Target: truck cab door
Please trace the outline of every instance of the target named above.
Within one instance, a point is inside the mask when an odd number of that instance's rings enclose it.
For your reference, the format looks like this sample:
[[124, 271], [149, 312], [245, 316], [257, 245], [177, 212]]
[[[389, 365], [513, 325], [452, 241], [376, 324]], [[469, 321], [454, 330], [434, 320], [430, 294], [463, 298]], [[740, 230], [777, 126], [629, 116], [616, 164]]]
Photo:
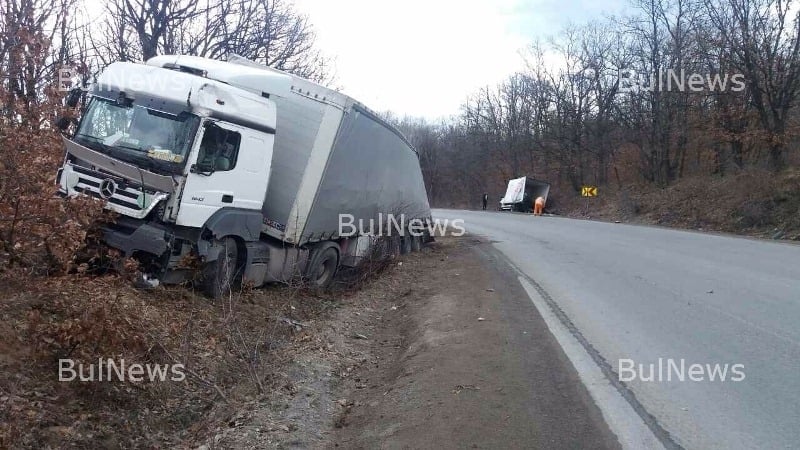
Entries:
[[200, 136], [187, 164], [190, 169], [185, 182], [176, 223], [183, 226], [202, 227], [215, 212], [223, 208], [232, 208], [252, 210], [261, 210], [268, 185], [274, 140], [274, 135], [229, 123], [209, 120], [205, 122]]

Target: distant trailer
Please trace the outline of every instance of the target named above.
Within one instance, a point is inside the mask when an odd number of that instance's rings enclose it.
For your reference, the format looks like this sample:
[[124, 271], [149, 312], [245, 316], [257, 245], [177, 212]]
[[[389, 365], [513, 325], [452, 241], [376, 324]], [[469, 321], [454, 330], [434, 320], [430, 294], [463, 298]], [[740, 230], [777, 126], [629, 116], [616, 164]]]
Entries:
[[546, 205], [551, 184], [526, 176], [509, 180], [506, 192], [503, 198], [500, 200], [498, 209], [502, 211], [531, 212], [533, 208], [533, 203], [537, 197], [543, 197]]

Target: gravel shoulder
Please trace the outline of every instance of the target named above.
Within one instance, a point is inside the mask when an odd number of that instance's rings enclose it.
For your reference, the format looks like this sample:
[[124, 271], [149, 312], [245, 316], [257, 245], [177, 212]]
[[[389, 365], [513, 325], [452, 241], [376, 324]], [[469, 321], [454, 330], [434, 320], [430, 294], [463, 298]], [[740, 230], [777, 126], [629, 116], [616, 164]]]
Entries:
[[380, 325], [370, 328], [370, 338], [356, 342], [355, 350], [364, 354], [370, 363], [360, 365], [341, 383], [339, 397], [343, 408], [328, 446], [351, 448], [618, 448], [617, 440], [604, 423], [601, 414], [509, 267], [497, 256], [490, 243], [470, 237], [458, 238], [442, 238], [427, 254], [412, 257], [402, 266], [407, 273], [408, 290], [377, 308], [382, 310]]

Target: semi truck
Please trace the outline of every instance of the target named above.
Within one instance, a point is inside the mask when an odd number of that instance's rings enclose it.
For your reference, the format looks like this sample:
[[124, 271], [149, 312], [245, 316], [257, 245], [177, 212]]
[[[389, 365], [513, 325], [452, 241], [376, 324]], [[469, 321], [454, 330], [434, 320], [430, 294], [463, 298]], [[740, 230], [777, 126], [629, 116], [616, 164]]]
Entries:
[[542, 197], [547, 205], [547, 199], [550, 189], [549, 183], [543, 182], [527, 176], [521, 177], [509, 180], [505, 195], [499, 200], [498, 210], [503, 211], [530, 212], [532, 211], [534, 200], [538, 197]]
[[342, 223], [386, 223], [384, 216], [392, 216], [395, 229], [391, 240], [400, 251], [418, 250], [430, 237], [431, 213], [416, 151], [398, 129], [356, 100], [316, 83], [236, 56], [225, 61], [182, 55], [162, 55], [143, 63], [117, 62], [104, 69], [86, 93], [81, 116], [72, 135], [64, 135], [65, 159], [56, 176], [62, 195], [88, 195], [101, 199], [118, 217], [104, 228], [104, 243], [139, 261], [147, 283], [178, 283], [198, 278], [205, 293], [215, 298], [226, 294], [239, 281], [255, 285], [301, 278], [318, 287], [328, 286], [340, 266], [356, 266], [370, 251], [382, 229], [342, 233]]

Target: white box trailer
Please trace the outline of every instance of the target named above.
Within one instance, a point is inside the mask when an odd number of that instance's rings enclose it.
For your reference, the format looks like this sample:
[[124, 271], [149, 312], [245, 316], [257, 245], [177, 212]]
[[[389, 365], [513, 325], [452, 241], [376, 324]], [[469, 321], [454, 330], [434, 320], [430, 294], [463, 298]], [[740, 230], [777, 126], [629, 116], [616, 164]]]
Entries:
[[[211, 295], [228, 288], [237, 273], [255, 285], [302, 275], [320, 284], [328, 284], [339, 264], [354, 264], [368, 239], [340, 233], [340, 215], [355, 223], [386, 222], [385, 215], [403, 215], [405, 227], [412, 219], [429, 223], [430, 211], [417, 153], [399, 131], [354, 99], [307, 80], [236, 57], [226, 62], [188, 56], [157, 56], [145, 64], [114, 63], [101, 74], [90, 93], [90, 101], [73, 138], [65, 139], [67, 154], [58, 180], [65, 195], [87, 194], [106, 199], [108, 207], [125, 216], [106, 231], [106, 242], [128, 254], [147, 261], [155, 277], [165, 282], [181, 281], [189, 275], [179, 264], [190, 254], [198, 254], [205, 263], [204, 274]], [[409, 236], [404, 228], [401, 248], [418, 248], [423, 236]]]
[[525, 176], [509, 180], [505, 194], [499, 203], [498, 210], [505, 211], [530, 212], [533, 207], [533, 201], [538, 197], [543, 197], [546, 203], [550, 188], [549, 183], [536, 180], [530, 177]]
[[[277, 129], [270, 180], [263, 212], [269, 224], [265, 231], [276, 238], [299, 244], [327, 239], [336, 234], [339, 214], [350, 214], [357, 220], [377, 220], [379, 214], [403, 214], [413, 218], [430, 218], [430, 209], [416, 151], [398, 130], [352, 98], [299, 77], [293, 76], [289, 95], [274, 98], [277, 108]], [[228, 61], [238, 64], [272, 70], [241, 57], [233, 56]]]

